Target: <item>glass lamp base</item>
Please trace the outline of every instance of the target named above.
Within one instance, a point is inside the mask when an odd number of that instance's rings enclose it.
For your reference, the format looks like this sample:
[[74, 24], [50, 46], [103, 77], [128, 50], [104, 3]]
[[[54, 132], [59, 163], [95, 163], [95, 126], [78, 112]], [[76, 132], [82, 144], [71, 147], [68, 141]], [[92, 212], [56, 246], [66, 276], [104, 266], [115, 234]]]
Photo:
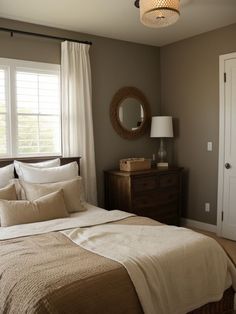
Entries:
[[159, 163], [165, 163], [169, 164], [166, 162], [167, 154], [164, 143], [164, 139], [162, 137], [160, 140], [160, 145], [159, 149], [158, 154]]

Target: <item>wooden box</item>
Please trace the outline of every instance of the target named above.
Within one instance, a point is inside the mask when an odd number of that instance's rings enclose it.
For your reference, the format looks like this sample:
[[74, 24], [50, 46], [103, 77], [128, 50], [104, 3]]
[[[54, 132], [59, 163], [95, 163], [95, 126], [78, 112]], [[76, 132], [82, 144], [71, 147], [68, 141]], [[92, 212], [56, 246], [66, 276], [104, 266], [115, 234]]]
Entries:
[[150, 159], [140, 158], [130, 158], [128, 159], [124, 159], [120, 160], [120, 170], [123, 171], [135, 171], [146, 170], [151, 168], [151, 161]]

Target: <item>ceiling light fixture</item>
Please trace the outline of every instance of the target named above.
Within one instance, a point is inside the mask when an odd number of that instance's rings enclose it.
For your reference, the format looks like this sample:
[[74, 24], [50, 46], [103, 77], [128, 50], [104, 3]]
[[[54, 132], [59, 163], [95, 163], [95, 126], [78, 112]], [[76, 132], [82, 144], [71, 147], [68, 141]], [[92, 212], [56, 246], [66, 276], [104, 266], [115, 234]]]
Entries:
[[154, 28], [159, 28], [168, 26], [174, 24], [178, 19], [180, 15], [179, 6], [180, 8], [180, 0], [136, 0], [134, 4], [138, 8], [140, 8], [140, 19], [142, 23], [146, 26]]

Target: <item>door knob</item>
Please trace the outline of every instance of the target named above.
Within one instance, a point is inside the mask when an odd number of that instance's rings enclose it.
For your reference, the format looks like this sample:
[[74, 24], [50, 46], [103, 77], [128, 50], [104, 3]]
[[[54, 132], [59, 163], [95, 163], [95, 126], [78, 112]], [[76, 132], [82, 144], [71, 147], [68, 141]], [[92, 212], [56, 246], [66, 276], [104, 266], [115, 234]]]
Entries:
[[228, 163], [226, 163], [225, 166], [226, 169], [230, 169], [231, 167], [232, 166]]

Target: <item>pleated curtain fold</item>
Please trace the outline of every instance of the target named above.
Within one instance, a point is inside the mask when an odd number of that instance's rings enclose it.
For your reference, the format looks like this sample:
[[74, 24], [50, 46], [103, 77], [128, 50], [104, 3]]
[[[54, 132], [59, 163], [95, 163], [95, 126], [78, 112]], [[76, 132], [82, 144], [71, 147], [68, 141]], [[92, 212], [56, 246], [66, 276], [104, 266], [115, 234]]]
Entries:
[[81, 156], [81, 175], [84, 181], [85, 195], [87, 202], [96, 205], [97, 203], [97, 191], [96, 178], [95, 157], [92, 110], [91, 70], [89, 52], [90, 45], [66, 41], [61, 44], [61, 75], [62, 97], [62, 140], [63, 156], [68, 157]]

